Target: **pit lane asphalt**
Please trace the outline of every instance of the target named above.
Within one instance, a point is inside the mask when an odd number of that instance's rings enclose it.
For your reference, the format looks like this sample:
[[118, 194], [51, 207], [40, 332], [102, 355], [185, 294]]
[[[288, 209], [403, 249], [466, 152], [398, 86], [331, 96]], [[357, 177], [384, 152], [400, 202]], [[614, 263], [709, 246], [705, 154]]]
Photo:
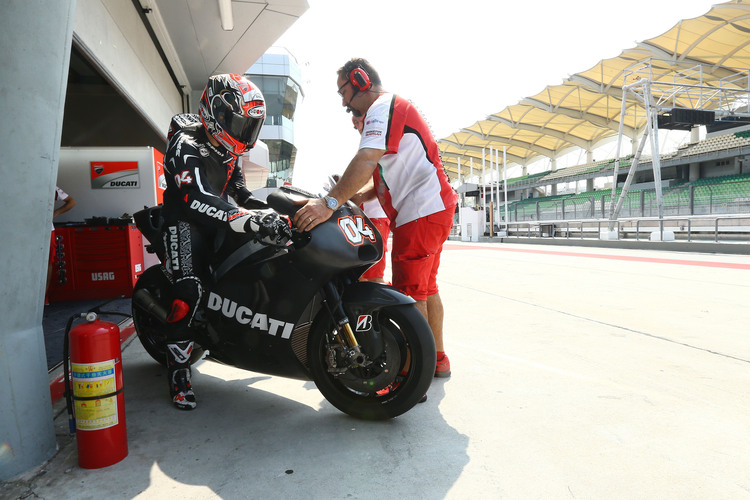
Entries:
[[447, 242], [443, 253], [439, 284], [446, 311], [445, 342], [454, 375], [448, 379], [434, 379], [427, 402], [388, 422], [365, 422], [345, 416], [325, 401], [312, 382], [286, 380], [203, 361], [193, 369], [199, 408], [192, 412], [177, 412], [168, 401], [164, 370], [149, 358], [136, 339], [123, 347], [123, 358], [129, 455], [119, 463], [97, 471], [78, 468], [76, 442], [67, 435], [67, 418], [59, 402], [55, 407], [59, 452], [48, 464], [0, 488], [0, 498], [110, 499], [131, 498], [233, 499], [518, 498], [750, 498], [750, 308], [750, 256], [615, 249]]

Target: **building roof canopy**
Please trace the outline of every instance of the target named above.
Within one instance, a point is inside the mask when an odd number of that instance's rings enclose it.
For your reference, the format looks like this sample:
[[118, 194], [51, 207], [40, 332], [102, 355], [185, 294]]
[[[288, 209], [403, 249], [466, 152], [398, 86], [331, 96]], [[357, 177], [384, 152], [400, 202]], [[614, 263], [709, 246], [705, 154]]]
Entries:
[[[713, 6], [709, 12], [699, 17], [680, 21], [662, 35], [643, 41], [614, 58], [602, 60], [590, 68], [572, 75], [559, 85], [550, 85], [537, 94], [526, 98], [440, 140], [439, 144], [444, 165], [451, 176], [456, 177], [459, 157], [463, 167], [467, 167], [475, 160], [481, 161], [483, 148], [488, 156], [490, 148], [505, 149], [508, 164], [526, 165], [543, 157], [554, 159], [579, 148], [589, 151], [617, 138], [622, 116], [623, 89], [644, 78], [653, 83], [651, 92], [658, 106], [729, 110], [737, 108], [739, 102], [748, 107], [750, 55], [750, 6], [746, 0], [735, 0]], [[644, 105], [636, 99], [626, 98], [622, 133], [633, 140], [645, 130], [646, 116]], [[676, 86], [683, 89], [675, 93]]]

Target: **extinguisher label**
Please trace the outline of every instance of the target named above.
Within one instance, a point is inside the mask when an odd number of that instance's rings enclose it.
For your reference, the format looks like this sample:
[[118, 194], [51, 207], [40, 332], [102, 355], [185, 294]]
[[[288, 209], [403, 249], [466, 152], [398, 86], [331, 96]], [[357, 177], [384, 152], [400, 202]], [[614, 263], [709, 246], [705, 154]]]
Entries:
[[118, 424], [118, 420], [115, 371], [115, 359], [91, 364], [71, 364], [72, 370], [73, 393], [75, 405], [76, 428], [82, 430], [94, 430], [108, 428]]

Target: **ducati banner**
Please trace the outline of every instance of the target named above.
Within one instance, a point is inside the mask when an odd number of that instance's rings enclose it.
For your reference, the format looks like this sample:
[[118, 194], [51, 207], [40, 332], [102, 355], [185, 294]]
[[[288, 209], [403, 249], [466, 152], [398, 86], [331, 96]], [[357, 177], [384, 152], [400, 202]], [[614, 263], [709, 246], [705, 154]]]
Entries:
[[101, 162], [90, 162], [91, 174], [91, 185], [92, 189], [139, 189], [139, 174], [137, 161], [109, 161]]

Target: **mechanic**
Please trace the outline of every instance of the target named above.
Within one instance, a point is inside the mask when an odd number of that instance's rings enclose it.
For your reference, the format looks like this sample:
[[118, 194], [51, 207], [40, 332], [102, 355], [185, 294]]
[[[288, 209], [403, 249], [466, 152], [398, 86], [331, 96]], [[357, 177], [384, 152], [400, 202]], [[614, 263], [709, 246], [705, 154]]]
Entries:
[[[350, 199], [357, 204], [376, 196], [391, 221], [392, 238], [391, 261], [393, 286], [415, 299], [417, 307], [426, 318], [433, 332], [437, 350], [436, 377], [450, 377], [450, 364], [443, 347], [443, 323], [444, 311], [436, 280], [442, 247], [453, 224], [457, 195], [450, 185], [439, 155], [438, 146], [426, 122], [414, 105], [404, 98], [385, 91], [379, 75], [368, 61], [359, 58], [348, 61], [337, 72], [337, 87], [344, 107], [365, 114], [359, 149], [338, 182], [326, 197], [308, 200], [295, 215], [293, 221], [300, 231], [309, 231], [329, 218], [340, 204]], [[373, 189], [362, 190], [372, 178]]]

